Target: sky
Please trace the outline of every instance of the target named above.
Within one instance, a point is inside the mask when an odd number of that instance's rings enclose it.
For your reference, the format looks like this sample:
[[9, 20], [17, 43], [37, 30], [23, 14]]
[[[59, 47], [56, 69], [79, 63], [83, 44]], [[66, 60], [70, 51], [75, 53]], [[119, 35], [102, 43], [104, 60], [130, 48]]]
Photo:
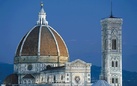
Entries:
[[[47, 22], [48, 20], [50, 26], [54, 28], [63, 38], [65, 41], [69, 51], [70, 59], [72, 61], [76, 59], [81, 59], [94, 65], [101, 66], [101, 27], [100, 20], [106, 18], [110, 16], [110, 0], [42, 0], [44, 4], [44, 8], [46, 12], [47, 16]], [[15, 52], [18, 45], [23, 36], [35, 25], [36, 25], [36, 21], [38, 20], [38, 13], [40, 10], [40, 4], [41, 0], [0, 0], [0, 40], [1, 38], [0, 45], [0, 62], [9, 63], [9, 64], [13, 64]], [[113, 15], [116, 17], [120, 17], [123, 19], [122, 34], [123, 38], [122, 42], [123, 46], [123, 68], [124, 70], [133, 71], [137, 71], [137, 18], [137, 0], [113, 0], [113, 5], [112, 7], [113, 11]]]

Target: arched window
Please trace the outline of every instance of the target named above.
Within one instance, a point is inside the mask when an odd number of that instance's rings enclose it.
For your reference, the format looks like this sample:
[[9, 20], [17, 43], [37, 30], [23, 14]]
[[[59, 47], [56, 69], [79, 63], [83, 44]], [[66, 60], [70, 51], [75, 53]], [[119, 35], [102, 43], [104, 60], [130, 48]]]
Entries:
[[112, 50], [116, 50], [116, 46], [117, 48], [116, 43], [116, 39], [112, 39]]
[[115, 82], [118, 83], [118, 78], [117, 79], [116, 77]]
[[115, 66], [118, 67], [118, 61], [116, 61]]
[[112, 83], [114, 83], [114, 78], [112, 78]]
[[112, 67], [114, 67], [114, 61], [112, 61]]

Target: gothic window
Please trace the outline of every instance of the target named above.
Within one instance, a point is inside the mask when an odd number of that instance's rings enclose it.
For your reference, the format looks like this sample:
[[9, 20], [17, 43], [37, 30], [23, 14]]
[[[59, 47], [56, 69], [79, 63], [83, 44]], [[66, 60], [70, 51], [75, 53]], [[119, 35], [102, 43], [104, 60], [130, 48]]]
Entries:
[[118, 62], [117, 60], [115, 66], [118, 67]]
[[118, 83], [118, 78], [112, 78], [112, 83], [115, 84], [113, 83]]
[[114, 83], [114, 78], [112, 78], [112, 83]]
[[117, 48], [116, 43], [116, 39], [112, 39], [112, 50], [116, 50], [116, 46]]
[[118, 78], [117, 79], [116, 77], [115, 82], [118, 83]]
[[114, 61], [112, 61], [112, 67], [114, 67]]

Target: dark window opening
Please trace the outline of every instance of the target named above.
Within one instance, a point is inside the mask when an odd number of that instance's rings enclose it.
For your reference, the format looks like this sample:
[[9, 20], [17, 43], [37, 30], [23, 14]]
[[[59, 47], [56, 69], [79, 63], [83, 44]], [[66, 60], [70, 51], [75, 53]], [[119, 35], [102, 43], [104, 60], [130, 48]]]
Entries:
[[118, 78], [112, 78], [112, 83], [115, 84], [113, 83], [118, 83]]
[[118, 83], [118, 78], [116, 78], [116, 83]]
[[114, 78], [112, 78], [112, 83], [114, 83]]
[[56, 78], [54, 74], [54, 83], [56, 83]]
[[49, 75], [47, 78], [47, 83], [49, 83]]
[[61, 80], [63, 80], [63, 74], [61, 77]]
[[107, 47], [107, 44], [105, 39], [104, 44], [104, 48], [106, 51]]
[[66, 75], [69, 76], [69, 74]]
[[112, 61], [112, 67], [114, 67], [114, 61]]
[[112, 39], [112, 50], [116, 50], [116, 39]]
[[116, 67], [118, 67], [118, 62], [116, 60]]

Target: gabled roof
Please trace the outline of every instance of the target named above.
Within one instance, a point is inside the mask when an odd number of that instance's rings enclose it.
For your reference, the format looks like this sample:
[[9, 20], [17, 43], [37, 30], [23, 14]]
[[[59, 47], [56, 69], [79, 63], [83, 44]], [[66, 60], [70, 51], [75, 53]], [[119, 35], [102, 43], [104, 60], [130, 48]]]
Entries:
[[79, 66], [77, 65], [84, 66], [91, 66], [91, 63], [87, 63], [79, 59], [77, 59], [71, 62], [67, 62], [66, 65], [69, 64], [72, 66]]
[[30, 74], [28, 74], [23, 77], [23, 78], [34, 79], [34, 77]]

